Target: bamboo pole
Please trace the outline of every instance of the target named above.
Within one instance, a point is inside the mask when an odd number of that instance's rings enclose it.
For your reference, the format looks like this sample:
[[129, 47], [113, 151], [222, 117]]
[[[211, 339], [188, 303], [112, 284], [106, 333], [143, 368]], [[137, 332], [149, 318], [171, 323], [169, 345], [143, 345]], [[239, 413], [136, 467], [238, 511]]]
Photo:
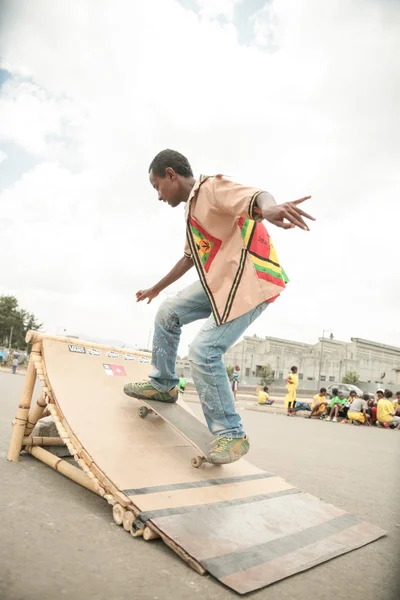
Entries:
[[125, 531], [130, 532], [132, 524], [136, 519], [136, 517], [131, 511], [127, 510], [124, 514], [122, 524]]
[[146, 526], [143, 531], [143, 539], [147, 541], [157, 539], [161, 536], [160, 535], [151, 529], [149, 528], [151, 527]]
[[68, 462], [37, 446], [31, 446], [26, 448], [27, 451], [36, 458], [85, 488], [99, 495], [95, 486], [91, 479], [82, 471]]
[[29, 435], [37, 424], [38, 420], [44, 417], [44, 413], [46, 409], [46, 405], [45, 396], [43, 392], [42, 392], [37, 400], [36, 404], [34, 405], [29, 414], [25, 432], [25, 435]]
[[65, 442], [62, 438], [58, 437], [48, 437], [32, 436], [28, 436], [23, 438], [23, 446], [64, 446]]
[[151, 357], [150, 352], [143, 352], [132, 349], [126, 348], [112, 347], [79, 339], [79, 338], [60, 337], [41, 333], [36, 331], [31, 330], [26, 333], [26, 342], [30, 344], [40, 342], [45, 339], [62, 342], [74, 345], [84, 346], [84, 347], [110, 351], [111, 350], [124, 354], [134, 354], [138, 356]]
[[143, 537], [144, 525], [137, 521], [134, 521], [131, 526], [130, 531], [132, 537]]
[[113, 516], [114, 520], [117, 525], [122, 525], [123, 521], [123, 518], [126, 511], [126, 509], [119, 504], [118, 503], [113, 506]]
[[29, 361], [17, 414], [13, 422], [13, 428], [9, 447], [8, 458], [9, 461], [18, 462], [20, 452], [22, 448], [22, 444], [27, 424], [31, 401], [36, 379], [36, 372], [32, 352]]

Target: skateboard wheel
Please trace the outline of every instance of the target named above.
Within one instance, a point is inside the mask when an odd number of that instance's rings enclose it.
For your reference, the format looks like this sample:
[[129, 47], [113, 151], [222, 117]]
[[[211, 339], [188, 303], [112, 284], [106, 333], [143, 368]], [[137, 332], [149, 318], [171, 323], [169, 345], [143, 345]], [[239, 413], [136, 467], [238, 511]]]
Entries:
[[141, 418], [145, 418], [149, 413], [150, 412], [148, 408], [144, 406], [143, 406], [138, 409], [138, 413]]
[[202, 457], [198, 456], [194, 457], [193, 457], [191, 461], [193, 467], [197, 468], [201, 467], [204, 461], [204, 460]]

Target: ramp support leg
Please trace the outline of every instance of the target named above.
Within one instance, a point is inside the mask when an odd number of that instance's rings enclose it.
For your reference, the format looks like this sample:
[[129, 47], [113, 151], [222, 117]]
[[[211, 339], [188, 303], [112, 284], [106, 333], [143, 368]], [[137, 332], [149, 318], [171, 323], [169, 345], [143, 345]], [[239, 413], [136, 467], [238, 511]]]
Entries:
[[28, 420], [26, 425], [25, 436], [29, 436], [31, 432], [32, 432], [38, 421], [40, 419], [44, 416], [44, 412], [46, 407], [45, 395], [43, 391], [32, 408], [28, 417]]
[[48, 451], [38, 446], [29, 446], [25, 448], [31, 455], [75, 482], [89, 490], [99, 495], [93, 481], [89, 478], [85, 472], [62, 459], [61, 459]]
[[13, 422], [13, 427], [11, 439], [9, 447], [8, 458], [9, 461], [17, 462], [22, 448], [23, 440], [25, 434], [32, 397], [36, 379], [36, 371], [33, 359], [33, 352], [32, 350], [29, 362], [17, 414]]

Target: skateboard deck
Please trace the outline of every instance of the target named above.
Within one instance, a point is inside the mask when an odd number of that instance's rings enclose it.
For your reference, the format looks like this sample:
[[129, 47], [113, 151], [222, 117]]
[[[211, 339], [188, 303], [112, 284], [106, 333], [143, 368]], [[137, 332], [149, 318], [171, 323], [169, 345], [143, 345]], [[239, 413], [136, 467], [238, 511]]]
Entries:
[[195, 417], [177, 403], [169, 403], [153, 400], [146, 400], [139, 398], [135, 398], [143, 405], [138, 410], [139, 416], [145, 418], [149, 413], [153, 413], [161, 418], [191, 444], [198, 454], [192, 458], [192, 466], [197, 468], [207, 461], [207, 454], [210, 448], [210, 444], [216, 439], [209, 431], [208, 428]]

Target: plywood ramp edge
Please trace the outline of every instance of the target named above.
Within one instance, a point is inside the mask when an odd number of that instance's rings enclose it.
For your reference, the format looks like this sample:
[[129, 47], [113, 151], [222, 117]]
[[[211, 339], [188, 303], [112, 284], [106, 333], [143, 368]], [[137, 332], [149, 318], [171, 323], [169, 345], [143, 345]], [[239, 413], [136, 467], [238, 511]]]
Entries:
[[[78, 342], [75, 338], [49, 336], [33, 331], [28, 331], [26, 338], [27, 343], [40, 345], [40, 350], [35, 353], [34, 362], [36, 372], [41, 384], [46, 404], [49, 411], [54, 420], [58, 432], [73, 457], [80, 467], [92, 481], [96, 493], [102, 497], [112, 506], [119, 505], [126, 511], [131, 511], [136, 518], [140, 518], [140, 510], [132, 501], [132, 499], [120, 491], [107, 477], [78, 440], [65, 418], [51, 385], [48, 375], [45, 360], [43, 354], [43, 340], [48, 339], [65, 343], [77, 344]], [[206, 569], [194, 558], [156, 526], [150, 519], [146, 524], [153, 531], [177, 554], [194, 570], [201, 575], [207, 574]], [[110, 347], [85, 341], [79, 339], [79, 344], [88, 347], [110, 350]], [[148, 353], [133, 351], [137, 354], [149, 357]], [[127, 349], [111, 348], [123, 352], [130, 352]]]
[[149, 352], [144, 352], [131, 348], [122, 348], [115, 346], [108, 346], [101, 344], [80, 339], [81, 338], [60, 337], [31, 330], [27, 332], [25, 340], [29, 344], [40, 343], [44, 339], [65, 343], [103, 350], [113, 350], [122, 353], [134, 353], [139, 356], [150, 357], [152, 356]]

